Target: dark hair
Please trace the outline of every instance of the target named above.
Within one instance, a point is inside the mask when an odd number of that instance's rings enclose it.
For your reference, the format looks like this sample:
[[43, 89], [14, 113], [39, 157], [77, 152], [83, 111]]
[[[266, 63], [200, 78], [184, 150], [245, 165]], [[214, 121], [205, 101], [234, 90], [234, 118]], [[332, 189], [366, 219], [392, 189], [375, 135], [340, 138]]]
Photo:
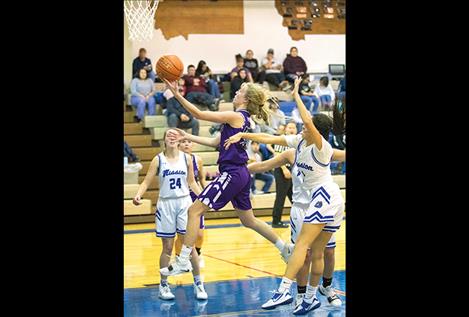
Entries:
[[140, 48], [139, 50], [139, 54], [143, 52], [147, 53], [145, 52], [147, 52], [145, 48]]
[[[196, 76], [199, 76], [203, 74], [202, 66], [207, 65], [206, 62], [204, 60], [200, 60], [196, 69]], [[206, 71], [206, 72], [208, 71], [209, 72], [210, 70], [208, 66], [207, 66]]]
[[325, 86], [327, 87], [329, 83], [329, 78], [326, 76], [324, 76], [320, 78], [320, 83]]
[[245, 82], [247, 80], [247, 69], [243, 67], [239, 69], [237, 73], [240, 78], [242, 78], [240, 76], [240, 72], [243, 71], [246, 73], [246, 75]]
[[191, 64], [187, 66], [187, 70], [190, 70], [188, 69], [192, 67], [195, 68], [195, 66]]
[[146, 69], [142, 68], [140, 69], [139, 69], [137, 73], [137, 77], [140, 79], [142, 79], [140, 75], [141, 70], [144, 70], [146, 74], [147, 75], [145, 79], [146, 79], [150, 78], [148, 76], [148, 71]]
[[301, 76], [302, 80], [307, 79], [309, 79], [309, 75], [308, 74], [304, 74]]
[[292, 50], [295, 49], [298, 51], [297, 47], [291, 47], [290, 50], [290, 54]]
[[285, 127], [289, 124], [294, 124], [296, 128], [296, 123], [293, 119], [291, 120], [287, 122], [286, 121]]
[[339, 95], [333, 108], [333, 126], [332, 131], [334, 135], [341, 135], [345, 133], [345, 126], [346, 104], [346, 100], [345, 93]]
[[332, 119], [327, 115], [321, 113], [316, 115], [313, 118], [313, 123], [318, 131], [322, 135], [325, 140], [329, 140], [329, 134], [332, 128]]
[[252, 53], [254, 52], [250, 49], [249, 48], [246, 52], [246, 56], [248, 52], [252, 52]]
[[236, 53], [235, 58], [237, 62], [241, 60], [243, 60], [244, 62], [244, 60], [241, 54], [237, 54]]

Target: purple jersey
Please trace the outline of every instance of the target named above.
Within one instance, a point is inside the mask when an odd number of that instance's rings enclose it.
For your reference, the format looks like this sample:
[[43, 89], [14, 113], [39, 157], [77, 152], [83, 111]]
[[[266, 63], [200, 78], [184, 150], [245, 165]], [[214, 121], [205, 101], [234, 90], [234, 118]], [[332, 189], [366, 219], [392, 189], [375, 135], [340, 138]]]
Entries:
[[227, 123], [222, 124], [219, 151], [219, 157], [217, 163], [219, 166], [221, 171], [223, 170], [222, 165], [245, 165], [248, 160], [248, 155], [246, 151], [246, 140], [242, 139], [237, 143], [231, 144], [229, 148], [225, 150], [224, 144], [227, 139], [236, 134], [240, 132], [247, 132], [250, 126], [249, 113], [247, 110], [243, 109], [237, 112], [242, 114], [244, 118], [244, 122], [242, 128], [233, 128]]

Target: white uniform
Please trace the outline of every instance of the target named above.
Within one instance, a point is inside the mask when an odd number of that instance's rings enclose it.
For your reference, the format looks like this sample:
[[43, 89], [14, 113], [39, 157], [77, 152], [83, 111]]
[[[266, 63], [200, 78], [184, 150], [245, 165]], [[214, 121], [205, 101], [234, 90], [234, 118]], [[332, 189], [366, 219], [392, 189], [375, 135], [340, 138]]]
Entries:
[[157, 204], [157, 209], [155, 214], [156, 228], [156, 236], [164, 238], [171, 238], [175, 237], [176, 232], [180, 234], [185, 234], [187, 223], [187, 213], [188, 209], [192, 203], [189, 193], [189, 189], [187, 181], [188, 167], [186, 157], [184, 152], [180, 151], [178, 161], [173, 163], [169, 162], [163, 153], [158, 154], [159, 160], [159, 167], [157, 173], [159, 177], [159, 198]]
[[[293, 203], [290, 214], [291, 226], [291, 235], [292, 243], [295, 243], [300, 232], [303, 222], [308, 223], [326, 223], [323, 231], [335, 233], [340, 227], [344, 213], [344, 202], [340, 192], [339, 186], [333, 181], [329, 166], [333, 152], [332, 146], [323, 138], [322, 147], [320, 152], [315, 145], [306, 146], [306, 142], [299, 133], [298, 135], [292, 136], [285, 136], [287, 144], [291, 147], [296, 148], [295, 159], [292, 169], [293, 197]], [[333, 235], [326, 247], [335, 247], [335, 239]]]

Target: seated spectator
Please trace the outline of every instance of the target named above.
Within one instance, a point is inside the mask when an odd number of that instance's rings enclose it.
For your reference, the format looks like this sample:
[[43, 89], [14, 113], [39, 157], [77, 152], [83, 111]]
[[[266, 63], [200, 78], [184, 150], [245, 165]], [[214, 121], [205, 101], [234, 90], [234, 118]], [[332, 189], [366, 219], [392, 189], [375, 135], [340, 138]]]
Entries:
[[271, 134], [276, 134], [277, 131], [280, 125], [284, 125], [286, 124], [286, 120], [284, 112], [280, 110], [280, 107], [278, 103], [278, 99], [275, 97], [268, 99], [270, 112], [269, 121], [269, 125], [271, 129], [272, 127], [273, 133]]
[[274, 49], [269, 49], [266, 57], [262, 61], [262, 67], [263, 71], [259, 75], [258, 79], [259, 83], [263, 83], [264, 80], [273, 85], [279, 90], [284, 89], [288, 86], [288, 82], [285, 80], [285, 76], [282, 72], [282, 66], [274, 56]]
[[124, 141], [124, 157], [127, 157], [129, 162], [139, 162], [140, 160], [137, 155], [133, 152], [130, 146]]
[[156, 77], [155, 73], [152, 69], [152, 64], [150, 59], [146, 57], [146, 53], [147, 53], [145, 48], [140, 48], [138, 57], [134, 59], [132, 67], [132, 74], [133, 78], [134, 78], [138, 77], [139, 72], [142, 68], [146, 70], [148, 73], [148, 77], [152, 79], [154, 83]]
[[149, 78], [147, 78], [147, 71], [142, 68], [139, 72], [139, 76], [131, 80], [131, 105], [137, 108], [136, 118], [139, 123], [143, 119], [145, 114], [145, 108], [148, 104], [148, 115], [154, 115], [156, 102], [154, 96], [156, 92], [153, 81]]
[[[268, 192], [269, 191], [274, 179], [274, 177], [271, 173], [267, 172], [257, 173], [251, 174], [251, 189], [252, 193], [260, 195]], [[249, 158], [248, 163], [255, 162], [259, 162], [263, 160], [260, 151], [260, 146], [258, 142], [252, 140], [248, 147], [248, 156]], [[264, 181], [265, 183], [261, 191], [258, 191], [255, 186], [255, 180], [258, 179]]]
[[259, 69], [259, 65], [258, 61], [254, 57], [253, 51], [249, 49], [249, 50], [246, 51], [246, 55], [244, 59], [244, 67], [250, 72], [253, 79], [256, 83], [258, 81]]
[[298, 55], [298, 51], [296, 47], [291, 47], [290, 52], [285, 59], [283, 63], [284, 73], [286, 78], [290, 83], [294, 83], [294, 80], [299, 76], [306, 74], [307, 70], [307, 66], [304, 60]]
[[336, 99], [340, 99], [343, 96], [345, 95], [346, 87], [346, 82], [345, 77], [341, 79], [339, 83], [338, 92], [337, 90], [338, 98]]
[[238, 75], [232, 79], [231, 83], [230, 92], [230, 97], [232, 101], [236, 93], [241, 87], [242, 84], [249, 81], [247, 77], [247, 70], [244, 68], [243, 68], [238, 71]]
[[239, 75], [238, 74], [239, 70], [244, 69], [242, 68], [246, 69], [248, 81], [249, 80], [252, 84], [253, 80], [252, 76], [249, 70], [244, 67], [244, 60], [240, 53], [235, 56], [236, 60], [236, 67], [233, 68], [230, 73], [230, 80], [234, 80], [232, 79]]
[[208, 92], [213, 96], [216, 98], [220, 98], [220, 91], [218, 85], [218, 84], [213, 78], [213, 77], [212, 73], [210, 69], [207, 65], [205, 61], [201, 60], [198, 64], [195, 74], [196, 77], [200, 77], [203, 78], [208, 86]]
[[[164, 97], [166, 98], [166, 107], [167, 123], [170, 128], [192, 129], [192, 135], [199, 135], [199, 121], [190, 114], [190, 112], [185, 109], [174, 96], [170, 90], [166, 89], [164, 93]], [[182, 78], [179, 83], [180, 83], [179, 88], [181, 95], [185, 94], [183, 86], [181, 86], [182, 82]]]
[[319, 86], [318, 84], [314, 90], [314, 94], [318, 96], [319, 99], [321, 104], [325, 110], [330, 110], [331, 107], [334, 102], [335, 98], [335, 94], [332, 87], [329, 83], [329, 80], [327, 76], [324, 76], [320, 78]]
[[[313, 113], [317, 113], [319, 105], [319, 101], [318, 97], [314, 94], [311, 88], [309, 79], [309, 75], [305, 74], [304, 76], [303, 74], [303, 79], [300, 85], [299, 90], [300, 97], [303, 102], [308, 110], [309, 110]], [[311, 110], [311, 108], [312, 103], [313, 104], [313, 108]]]
[[188, 73], [182, 77], [185, 83], [186, 91], [186, 98], [189, 102], [198, 104], [207, 107], [212, 111], [217, 111], [220, 99], [214, 97], [207, 92], [207, 86], [204, 78], [196, 75], [196, 70], [194, 65], [189, 65], [187, 69]]

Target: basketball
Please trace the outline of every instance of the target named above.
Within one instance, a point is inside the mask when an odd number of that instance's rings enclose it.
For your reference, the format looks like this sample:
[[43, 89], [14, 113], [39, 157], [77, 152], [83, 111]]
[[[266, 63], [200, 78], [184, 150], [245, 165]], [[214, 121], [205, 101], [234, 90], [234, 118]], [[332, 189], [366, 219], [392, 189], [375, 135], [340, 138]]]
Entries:
[[164, 55], [157, 61], [156, 68], [157, 75], [162, 79], [166, 79], [169, 81], [173, 81], [177, 80], [182, 76], [183, 72], [183, 64], [181, 60], [177, 56], [173, 55]]

